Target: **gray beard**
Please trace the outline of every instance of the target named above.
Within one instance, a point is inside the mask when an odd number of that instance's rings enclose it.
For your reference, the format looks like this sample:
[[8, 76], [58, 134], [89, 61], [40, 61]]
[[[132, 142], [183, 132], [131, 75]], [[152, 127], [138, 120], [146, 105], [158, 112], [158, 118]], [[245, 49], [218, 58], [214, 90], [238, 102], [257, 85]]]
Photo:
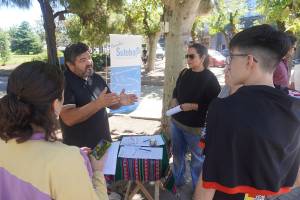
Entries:
[[92, 76], [94, 72], [94, 69], [92, 68], [90, 69], [88, 69], [84, 75], [84, 78], [87, 78]]

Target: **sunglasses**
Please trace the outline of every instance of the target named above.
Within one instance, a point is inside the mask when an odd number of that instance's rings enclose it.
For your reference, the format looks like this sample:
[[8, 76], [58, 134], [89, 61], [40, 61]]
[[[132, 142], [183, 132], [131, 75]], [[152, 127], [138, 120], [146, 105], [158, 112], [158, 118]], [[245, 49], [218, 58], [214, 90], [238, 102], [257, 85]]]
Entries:
[[195, 54], [186, 54], [185, 57], [187, 59], [191, 59], [191, 60], [195, 58]]

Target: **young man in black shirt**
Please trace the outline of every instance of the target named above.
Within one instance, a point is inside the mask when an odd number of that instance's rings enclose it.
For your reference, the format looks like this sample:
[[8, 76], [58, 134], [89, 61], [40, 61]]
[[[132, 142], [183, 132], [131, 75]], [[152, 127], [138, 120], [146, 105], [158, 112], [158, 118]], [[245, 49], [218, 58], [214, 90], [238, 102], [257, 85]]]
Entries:
[[217, 99], [210, 105], [207, 118], [207, 128], [205, 152], [206, 157], [204, 162], [202, 174], [194, 195], [195, 200], [232, 200], [256, 199], [263, 200], [267, 196], [273, 196], [289, 192], [295, 181], [299, 167], [300, 153], [300, 117], [299, 100], [289, 96], [281, 90], [274, 88], [273, 81], [273, 73], [278, 62], [288, 52], [288, 40], [287, 36], [268, 25], [260, 25], [245, 30], [234, 36], [230, 43], [229, 68], [233, 84], [242, 86], [232, 95], [223, 99]]
[[94, 72], [92, 59], [89, 51], [89, 47], [82, 43], [76, 43], [67, 47], [64, 54], [66, 66], [65, 76], [64, 105], [60, 115], [60, 119], [63, 136], [63, 142], [69, 145], [73, 145], [81, 147], [85, 147], [94, 148], [101, 139], [111, 141], [108, 119], [106, 108], [116, 109], [122, 106], [131, 104], [137, 100], [137, 97], [133, 94], [126, 95], [123, 90], [120, 95], [111, 92], [102, 77]]

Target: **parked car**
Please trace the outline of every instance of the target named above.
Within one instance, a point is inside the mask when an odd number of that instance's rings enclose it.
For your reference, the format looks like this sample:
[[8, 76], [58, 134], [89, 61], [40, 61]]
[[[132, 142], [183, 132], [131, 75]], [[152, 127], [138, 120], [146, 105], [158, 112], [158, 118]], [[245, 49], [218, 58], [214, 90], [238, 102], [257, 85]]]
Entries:
[[300, 59], [294, 59], [293, 62], [294, 65], [296, 65], [300, 64]]
[[209, 60], [209, 66], [212, 67], [225, 67], [226, 61], [225, 55], [224, 57], [220, 52], [219, 52], [215, 50], [211, 49], [208, 50]]
[[225, 56], [225, 57], [230, 55], [230, 50], [228, 49], [224, 49], [219, 52], [224, 56]]
[[157, 59], [162, 59], [163, 60], [165, 56], [165, 52], [163, 48], [158, 44], [157, 43], [156, 56]]

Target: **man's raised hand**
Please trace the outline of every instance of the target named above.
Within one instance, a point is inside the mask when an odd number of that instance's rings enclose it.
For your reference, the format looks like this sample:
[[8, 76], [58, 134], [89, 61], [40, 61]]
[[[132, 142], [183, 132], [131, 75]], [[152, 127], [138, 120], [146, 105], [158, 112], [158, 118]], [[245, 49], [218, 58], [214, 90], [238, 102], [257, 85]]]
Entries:
[[137, 102], [138, 99], [136, 95], [134, 94], [125, 94], [125, 89], [122, 89], [121, 93], [120, 94], [120, 103], [122, 106], [127, 105], [134, 104], [132, 103]]
[[118, 104], [120, 102], [120, 98], [117, 94], [113, 93], [107, 93], [107, 87], [105, 87], [103, 91], [100, 94], [97, 100], [96, 100], [101, 107], [109, 107], [113, 105]]

